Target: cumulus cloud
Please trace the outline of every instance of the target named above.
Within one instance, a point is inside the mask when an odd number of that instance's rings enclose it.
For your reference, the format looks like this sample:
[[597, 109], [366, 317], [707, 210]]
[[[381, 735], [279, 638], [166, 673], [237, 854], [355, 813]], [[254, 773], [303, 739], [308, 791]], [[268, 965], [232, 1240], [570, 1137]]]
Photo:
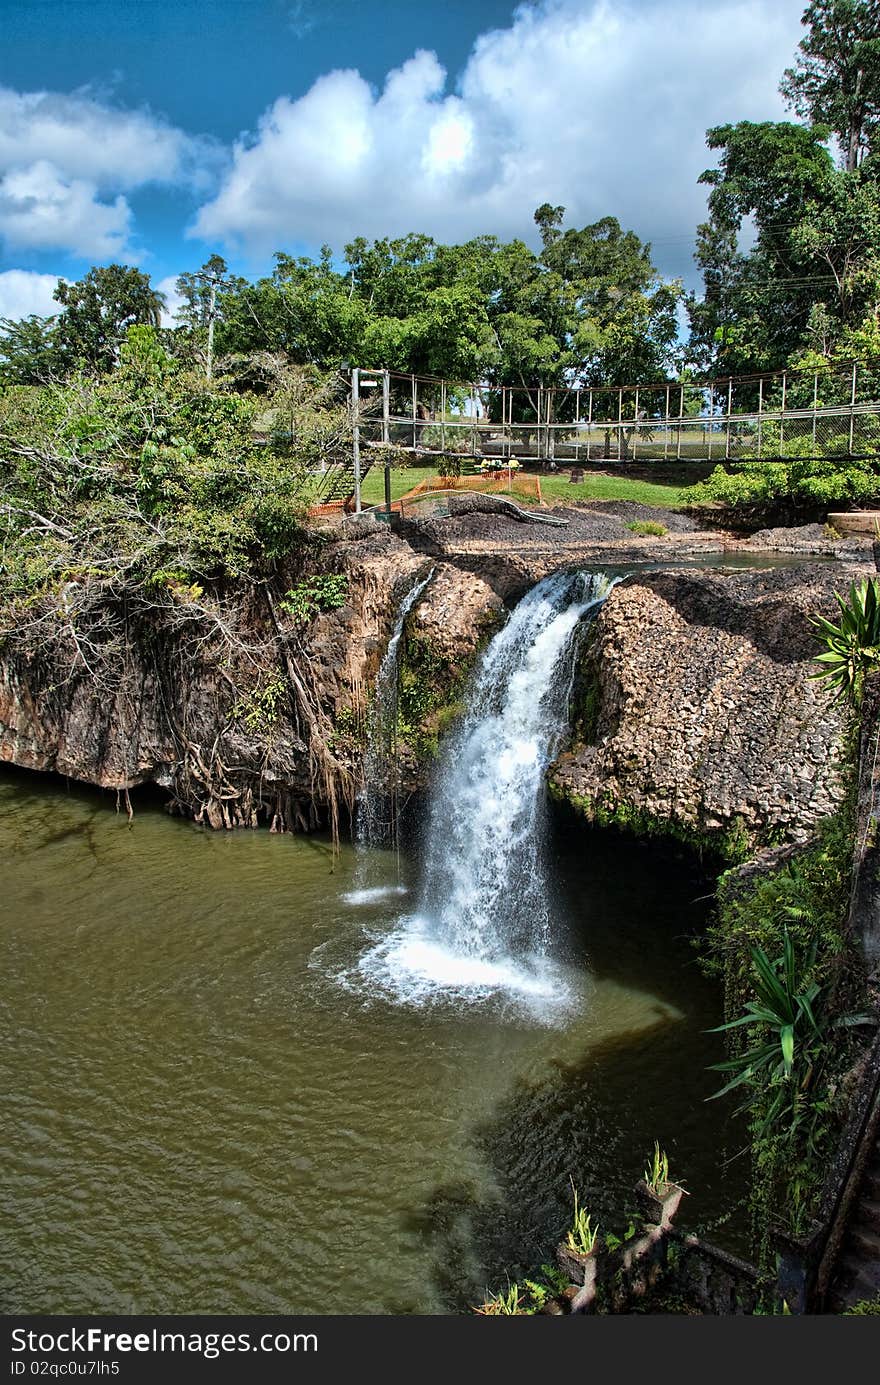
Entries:
[[654, 242], [656, 259], [671, 273], [689, 269], [695, 223], [704, 215], [705, 193], [695, 181], [711, 159], [703, 144], [706, 127], [727, 121], [784, 117], [776, 86], [800, 36], [800, 0], [646, 0], [635, 3], [546, 0], [518, 8], [509, 27], [479, 37], [454, 93], [435, 54], [419, 50], [376, 91], [354, 70], [330, 72], [297, 99], [282, 96], [263, 114], [255, 135], [236, 143], [231, 164], [215, 197], [203, 206], [190, 233], [211, 241], [222, 240], [256, 254], [297, 243], [340, 245], [356, 234], [375, 236], [418, 230], [454, 240], [489, 231], [505, 236], [533, 233], [532, 212], [543, 201], [566, 205], [569, 223], [582, 224], [612, 213]]
[[173, 181], [180, 176], [186, 164], [190, 143], [186, 135], [148, 112], [116, 109], [81, 92], [68, 95], [46, 92], [21, 93], [0, 86], [0, 169], [24, 168], [44, 160], [72, 177], [82, 179], [102, 188], [130, 189], [151, 181]]
[[15, 321], [33, 315], [48, 317], [60, 312], [60, 305], [53, 300], [53, 292], [60, 276], [17, 269], [0, 272], [0, 317]]
[[25, 169], [13, 170], [0, 180], [0, 235], [9, 245], [36, 250], [64, 248], [75, 255], [111, 258], [125, 252], [128, 243], [132, 212], [121, 194], [111, 203], [98, 201], [95, 185], [82, 179], [66, 179], [48, 162], [40, 161]]
[[156, 290], [165, 297], [165, 307], [161, 315], [161, 326], [167, 328], [174, 328], [176, 324], [174, 315], [183, 302], [182, 298], [176, 291], [177, 275], [172, 275], [164, 278], [155, 285]]
[[9, 248], [57, 249], [85, 258], [138, 257], [131, 245], [132, 213], [125, 193], [151, 183], [177, 184], [195, 175], [204, 181], [214, 156], [210, 146], [192, 138], [146, 111], [119, 110], [85, 93], [19, 92], [0, 86], [0, 236]]

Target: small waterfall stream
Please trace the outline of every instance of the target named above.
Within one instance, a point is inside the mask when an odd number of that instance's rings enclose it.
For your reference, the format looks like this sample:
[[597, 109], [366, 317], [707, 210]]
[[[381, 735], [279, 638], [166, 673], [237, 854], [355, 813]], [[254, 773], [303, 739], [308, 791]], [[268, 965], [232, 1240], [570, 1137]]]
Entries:
[[[396, 730], [398, 704], [399, 648], [407, 618], [433, 577], [432, 567], [426, 575], [417, 580], [404, 597], [399, 608], [394, 627], [377, 675], [374, 696], [369, 709], [362, 763], [362, 787], [357, 798], [354, 837], [358, 855], [356, 886], [345, 898], [350, 905], [368, 904], [388, 895], [406, 893], [400, 883], [398, 828], [398, 799]], [[370, 886], [370, 852], [384, 848], [398, 852], [398, 887]]]
[[396, 850], [397, 844], [396, 724], [397, 718], [398, 653], [406, 619], [433, 577], [433, 568], [412, 586], [401, 603], [393, 630], [377, 675], [374, 698], [370, 708], [362, 767], [363, 786], [357, 804], [355, 836], [357, 846], [362, 849], [389, 846]]
[[562, 573], [545, 578], [523, 598], [504, 627], [491, 640], [470, 683], [467, 712], [444, 746], [424, 839], [425, 864], [418, 911], [362, 958], [361, 971], [401, 999], [418, 1002], [441, 993], [460, 992], [487, 994], [499, 991], [549, 999], [560, 988], [549, 953], [551, 891], [544, 860], [545, 773], [566, 730], [578, 628], [585, 617], [599, 608], [614, 583], [602, 574]]

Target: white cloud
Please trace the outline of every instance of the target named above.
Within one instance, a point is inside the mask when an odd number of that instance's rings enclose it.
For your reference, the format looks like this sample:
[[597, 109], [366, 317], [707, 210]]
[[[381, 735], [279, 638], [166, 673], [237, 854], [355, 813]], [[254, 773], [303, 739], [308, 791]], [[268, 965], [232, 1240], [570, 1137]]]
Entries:
[[316, 14], [309, 0], [294, 0], [288, 10], [288, 26], [297, 39], [301, 39], [305, 37], [315, 29], [320, 21], [320, 16]]
[[60, 305], [53, 301], [53, 292], [60, 276], [17, 269], [0, 272], [0, 317], [16, 321], [34, 314], [45, 317], [54, 315], [61, 310]]
[[519, 7], [509, 28], [485, 33], [475, 43], [456, 94], [447, 91], [447, 77], [434, 54], [421, 51], [390, 75], [378, 93], [354, 70], [327, 73], [297, 100], [282, 96], [264, 113], [255, 136], [236, 143], [232, 163], [215, 198], [202, 207], [191, 234], [242, 246], [256, 254], [300, 243], [341, 245], [356, 234], [378, 236], [416, 230], [455, 239], [486, 232], [507, 236], [533, 234], [532, 211], [544, 201], [566, 205], [568, 224], [581, 224], [611, 213], [655, 242], [655, 257], [670, 273], [689, 269], [695, 224], [704, 215], [705, 191], [695, 181], [712, 159], [703, 142], [707, 126], [733, 120], [783, 118], [777, 83], [801, 35], [802, 0], [650, 0], [634, 3], [545, 0]]
[[28, 168], [13, 170], [0, 180], [0, 236], [11, 246], [36, 250], [64, 248], [73, 254], [85, 257], [110, 258], [132, 251], [127, 250], [131, 221], [131, 211], [125, 198], [120, 195], [111, 203], [99, 202], [95, 185], [81, 179], [66, 180], [53, 165], [41, 160]]
[[174, 315], [183, 302], [182, 297], [177, 293], [176, 288], [177, 275], [172, 275], [164, 278], [155, 285], [156, 290], [165, 297], [165, 306], [161, 316], [161, 327], [172, 328], [176, 326]]
[[0, 169], [5, 171], [45, 161], [64, 171], [69, 178], [85, 180], [103, 189], [130, 189], [152, 181], [172, 182], [182, 176], [191, 143], [182, 131], [166, 124], [148, 112], [117, 109], [82, 93], [18, 92], [0, 86]]
[[190, 179], [203, 187], [217, 152], [207, 142], [195, 140], [146, 111], [119, 110], [85, 93], [19, 92], [0, 86], [0, 236], [10, 249], [58, 249], [83, 258], [138, 257], [131, 244], [132, 212], [124, 193], [152, 183], [174, 184]]

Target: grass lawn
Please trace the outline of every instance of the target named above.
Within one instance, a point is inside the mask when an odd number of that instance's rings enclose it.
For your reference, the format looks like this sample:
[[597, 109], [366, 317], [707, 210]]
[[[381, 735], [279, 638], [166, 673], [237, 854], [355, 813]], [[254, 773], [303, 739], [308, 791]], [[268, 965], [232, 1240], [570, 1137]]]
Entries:
[[[414, 487], [420, 482], [436, 474], [436, 467], [391, 468], [391, 478], [392, 500], [396, 500]], [[365, 506], [379, 504], [384, 501], [384, 469], [376, 466], [371, 469], [362, 485], [362, 502]]]
[[547, 503], [569, 503], [575, 500], [626, 500], [667, 509], [677, 509], [685, 503], [687, 488], [608, 475], [585, 473], [584, 482], [572, 485], [567, 476], [540, 476], [542, 499]]
[[[686, 488], [599, 474], [586, 473], [584, 482], [572, 486], [567, 476], [541, 475], [541, 494], [547, 504], [570, 503], [576, 500], [628, 500], [667, 509], [677, 509], [685, 502]], [[434, 467], [392, 468], [391, 475], [392, 500], [396, 500], [424, 480], [436, 474]], [[362, 488], [362, 503], [367, 506], [381, 503], [384, 499], [384, 473], [382, 468], [373, 467], [365, 479]], [[519, 497], [514, 497], [519, 503], [523, 503]]]

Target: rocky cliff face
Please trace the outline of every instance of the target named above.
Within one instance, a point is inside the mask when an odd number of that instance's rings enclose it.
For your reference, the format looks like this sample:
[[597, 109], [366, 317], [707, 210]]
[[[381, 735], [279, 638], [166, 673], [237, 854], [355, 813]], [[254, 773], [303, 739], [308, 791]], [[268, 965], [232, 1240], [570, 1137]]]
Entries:
[[[431, 568], [433, 579], [410, 615], [401, 649], [400, 712], [401, 775], [408, 788], [426, 784], [438, 741], [454, 715], [473, 658], [510, 601], [553, 568], [578, 562], [598, 567], [632, 559], [621, 551], [597, 553], [585, 537], [579, 549], [567, 531], [539, 551], [428, 552], [376, 525], [365, 524], [323, 544], [272, 583], [133, 608], [111, 596], [86, 618], [68, 622], [63, 606], [0, 647], [0, 760], [124, 791], [150, 781], [166, 788], [176, 809], [214, 827], [306, 828], [325, 823], [355, 797], [360, 772], [365, 715], [378, 669], [405, 593]], [[551, 788], [590, 818], [713, 841], [735, 854], [746, 846], [800, 841], [841, 799], [842, 714], [814, 680], [809, 614], [833, 611], [833, 591], [845, 588], [855, 568], [820, 564], [765, 572], [675, 570], [633, 577], [616, 587], [593, 627], [581, 670], [574, 743], [552, 770]], [[333, 573], [345, 580], [344, 605], [301, 621], [285, 609], [285, 589], [317, 573]]]
[[[273, 591], [257, 587], [235, 593], [214, 592], [136, 615], [112, 601], [67, 632], [62, 611], [46, 618], [51, 642], [33, 634], [8, 640], [0, 653], [0, 760], [121, 791], [152, 782], [168, 790], [177, 809], [215, 828], [270, 824], [276, 829], [317, 826], [354, 797], [359, 769], [363, 713], [403, 596], [432, 563], [387, 531], [374, 531], [323, 548], [319, 568], [347, 578], [345, 605], [298, 624], [284, 609], [284, 587], [303, 577], [301, 570], [287, 573]], [[457, 681], [473, 659], [487, 613], [500, 608], [500, 600], [484, 580], [436, 561], [434, 578], [412, 616], [413, 631], [440, 687]]]
[[754, 846], [802, 840], [820, 818], [833, 811], [842, 798], [841, 757], [845, 715], [810, 675], [816, 670], [809, 615], [832, 612], [834, 589], [841, 590], [852, 576], [836, 566], [813, 566], [764, 572], [665, 572], [631, 578], [615, 588], [594, 625], [582, 672], [579, 738], [552, 770], [552, 788], [591, 819], [668, 832], [715, 845], [733, 857]]

